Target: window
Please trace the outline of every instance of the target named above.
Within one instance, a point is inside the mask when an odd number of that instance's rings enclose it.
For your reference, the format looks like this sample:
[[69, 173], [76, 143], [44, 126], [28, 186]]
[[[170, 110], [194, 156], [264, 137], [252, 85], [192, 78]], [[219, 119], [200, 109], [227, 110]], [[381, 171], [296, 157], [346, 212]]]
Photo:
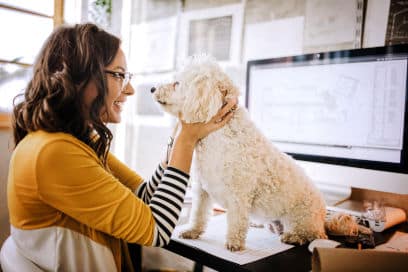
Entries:
[[13, 98], [19, 93], [23, 91], [30, 77], [31, 67], [45, 40], [52, 31], [54, 27], [62, 23], [63, 19], [62, 13], [63, 0], [49, 0], [35, 1], [13, 0], [0, 0], [0, 23], [2, 26], [0, 29], [0, 36], [4, 38], [0, 44], [0, 128], [10, 127], [10, 116]]

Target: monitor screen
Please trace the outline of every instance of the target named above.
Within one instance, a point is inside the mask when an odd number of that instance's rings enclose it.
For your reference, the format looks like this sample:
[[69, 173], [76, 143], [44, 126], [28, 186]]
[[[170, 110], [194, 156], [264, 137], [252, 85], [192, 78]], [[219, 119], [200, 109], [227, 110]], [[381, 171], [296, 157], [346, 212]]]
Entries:
[[262, 60], [249, 61], [247, 68], [246, 104], [253, 120], [268, 138], [281, 150], [300, 160], [403, 173], [408, 173], [408, 129], [405, 124], [408, 118], [407, 95], [408, 45], [392, 46], [321, 53]]

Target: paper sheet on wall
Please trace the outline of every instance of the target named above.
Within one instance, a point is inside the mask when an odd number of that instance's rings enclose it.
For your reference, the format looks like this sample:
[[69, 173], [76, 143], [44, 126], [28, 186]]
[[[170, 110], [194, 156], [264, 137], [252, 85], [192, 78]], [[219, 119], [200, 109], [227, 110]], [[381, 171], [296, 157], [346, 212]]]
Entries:
[[266, 22], [247, 25], [245, 31], [245, 59], [248, 60], [262, 59], [276, 57], [296, 55], [301, 54], [303, 45], [302, 45], [304, 22], [304, 17], [295, 17], [293, 18], [288, 18]]
[[362, 20], [364, 1], [360, 0], [353, 0], [349, 1], [337, 0], [328, 1], [322, 0], [311, 0], [306, 1], [305, 12], [305, 23], [303, 43], [303, 52], [314, 52], [355, 48], [361, 48], [361, 36]]
[[206, 53], [215, 57], [218, 61], [226, 63], [235, 64], [239, 63], [241, 48], [241, 42], [243, 18], [243, 4], [231, 4], [213, 8], [195, 10], [184, 12], [180, 18], [180, 24], [178, 36], [178, 63], [182, 64], [185, 58], [193, 54]]
[[212, 217], [205, 232], [199, 239], [195, 240], [183, 239], [179, 238], [179, 234], [188, 227], [188, 224], [179, 226], [177, 226], [172, 236], [172, 240], [197, 248], [216, 256], [241, 265], [255, 261], [280, 252], [285, 251], [293, 247], [292, 245], [285, 244], [280, 241], [280, 237], [266, 228], [258, 228], [250, 227], [247, 235], [246, 244], [246, 249], [239, 252], [231, 252], [225, 248], [226, 226], [226, 215], [224, 214]]
[[366, 13], [366, 17], [364, 23], [363, 48], [369, 47], [384, 46], [387, 27], [388, 15], [389, 14], [390, 0], [370, 0], [367, 4]]

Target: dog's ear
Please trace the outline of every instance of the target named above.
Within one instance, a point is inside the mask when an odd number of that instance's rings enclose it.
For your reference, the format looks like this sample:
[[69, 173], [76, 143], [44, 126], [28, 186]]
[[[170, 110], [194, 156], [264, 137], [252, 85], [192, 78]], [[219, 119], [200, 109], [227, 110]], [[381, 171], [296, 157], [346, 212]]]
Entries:
[[217, 87], [220, 93], [222, 94], [223, 100], [224, 101], [227, 99], [234, 97], [238, 97], [240, 94], [239, 90], [227, 76], [225, 76], [222, 80], [217, 83]]
[[183, 109], [183, 119], [187, 122], [191, 123], [200, 122], [208, 122], [218, 111], [222, 107], [223, 99], [222, 95], [219, 91], [216, 85], [212, 79], [207, 75], [203, 75], [195, 78], [189, 84]]

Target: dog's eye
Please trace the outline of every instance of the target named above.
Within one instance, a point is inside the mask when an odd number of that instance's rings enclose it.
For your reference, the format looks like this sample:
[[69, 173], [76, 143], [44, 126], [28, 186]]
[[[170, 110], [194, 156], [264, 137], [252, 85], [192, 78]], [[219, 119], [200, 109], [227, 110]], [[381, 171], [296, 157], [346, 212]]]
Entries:
[[177, 81], [173, 83], [173, 87], [175, 88], [178, 84], [179, 86], [179, 81], [178, 83]]

